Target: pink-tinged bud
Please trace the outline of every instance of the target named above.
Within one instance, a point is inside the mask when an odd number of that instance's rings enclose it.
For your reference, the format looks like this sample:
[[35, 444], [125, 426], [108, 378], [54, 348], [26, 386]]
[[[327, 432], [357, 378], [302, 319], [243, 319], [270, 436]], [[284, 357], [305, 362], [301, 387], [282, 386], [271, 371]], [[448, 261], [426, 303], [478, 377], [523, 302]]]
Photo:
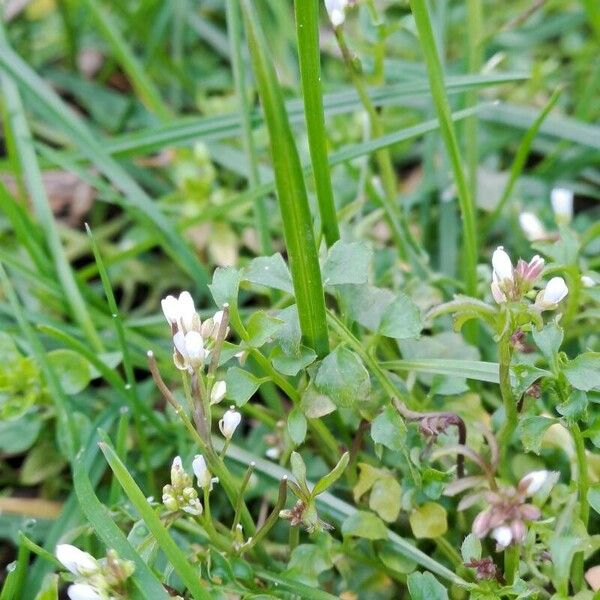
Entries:
[[522, 519], [529, 521], [534, 521], [539, 519], [541, 515], [541, 510], [537, 506], [530, 504], [523, 504], [519, 509], [519, 513]]
[[481, 538], [485, 537], [489, 530], [490, 523], [492, 515], [490, 509], [486, 509], [478, 514], [474, 520], [472, 526], [472, 532], [476, 537]]
[[503, 525], [494, 529], [491, 534], [491, 537], [496, 540], [499, 550], [502, 550], [509, 546], [513, 540], [513, 534], [511, 528], [505, 525]]
[[510, 525], [511, 532], [512, 534], [512, 538], [515, 543], [522, 543], [525, 538], [527, 533], [527, 529], [524, 523], [520, 520], [514, 520]]

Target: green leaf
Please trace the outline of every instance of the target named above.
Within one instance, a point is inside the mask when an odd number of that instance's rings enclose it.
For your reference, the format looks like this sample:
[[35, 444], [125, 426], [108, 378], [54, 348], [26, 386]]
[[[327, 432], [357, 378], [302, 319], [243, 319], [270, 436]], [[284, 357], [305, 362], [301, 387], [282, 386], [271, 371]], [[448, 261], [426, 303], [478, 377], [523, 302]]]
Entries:
[[526, 452], [531, 451], [539, 455], [541, 451], [541, 446], [543, 437], [547, 429], [552, 425], [558, 421], [556, 419], [539, 416], [529, 416], [521, 419], [518, 426], [517, 430]]
[[272, 339], [280, 328], [284, 325], [283, 321], [269, 315], [263, 311], [260, 310], [253, 313], [247, 324], [247, 330], [249, 337], [247, 344], [256, 348], [259, 348]]
[[227, 371], [225, 379], [226, 383], [226, 394], [227, 398], [235, 402], [236, 406], [244, 406], [254, 394], [260, 386], [261, 380], [256, 377], [251, 373], [237, 367], [230, 367]]
[[583, 421], [587, 421], [588, 415], [588, 405], [589, 401], [586, 393], [580, 390], [574, 390], [566, 401], [557, 406], [556, 407], [557, 412], [566, 418], [571, 423], [581, 420]]
[[363, 242], [346, 242], [339, 240], [330, 248], [326, 261], [323, 266], [323, 281], [324, 285], [333, 286], [347, 284], [363, 284], [367, 283], [372, 256], [372, 250]]
[[332, 567], [333, 563], [329, 552], [326, 546], [322, 544], [301, 544], [293, 550], [288, 564], [287, 575], [318, 587], [318, 576]]
[[269, 357], [275, 369], [281, 373], [288, 376], [294, 376], [311, 364], [316, 360], [316, 353], [309, 347], [301, 346], [298, 354], [287, 354], [279, 347], [274, 348]]
[[296, 481], [303, 491], [308, 497], [310, 494], [307, 484], [306, 479], [306, 467], [304, 461], [299, 453], [294, 451], [290, 457], [290, 464], [292, 473]]
[[300, 445], [304, 441], [307, 430], [307, 421], [305, 415], [299, 407], [296, 407], [288, 414], [287, 427], [290, 437], [296, 446]]
[[415, 572], [408, 575], [407, 584], [412, 600], [448, 600], [448, 594], [446, 590], [431, 573], [425, 572], [426, 573]]
[[379, 328], [379, 332], [384, 335], [398, 339], [414, 338], [418, 337], [423, 327], [423, 323], [420, 309], [416, 305], [406, 294], [399, 293], [393, 301], [388, 305], [383, 314]]
[[32, 449], [27, 455], [20, 472], [20, 482], [27, 486], [36, 485], [56, 475], [62, 471], [66, 465], [66, 461], [63, 457], [50, 442], [43, 442]]
[[0, 420], [0, 449], [3, 453], [10, 454], [19, 454], [31, 447], [36, 440], [41, 429], [42, 423], [41, 417], [35, 412], [31, 412], [23, 415], [16, 419], [8, 420]]
[[447, 513], [444, 507], [437, 503], [433, 502], [428, 502], [413, 510], [409, 516], [409, 520], [414, 536], [418, 539], [434, 539], [445, 534], [447, 530]]
[[515, 396], [519, 397], [529, 389], [531, 385], [539, 379], [543, 377], [551, 376], [551, 374], [548, 370], [541, 369], [526, 363], [518, 363], [511, 366], [511, 382], [513, 386], [513, 391]]
[[359, 476], [357, 481], [353, 488], [353, 494], [354, 502], [358, 503], [361, 497], [368, 491], [369, 491], [377, 480], [388, 475], [386, 471], [377, 468], [367, 463], [358, 463], [359, 472]]
[[291, 276], [288, 268], [281, 254], [277, 253], [267, 257], [257, 257], [251, 261], [242, 273], [243, 280], [256, 284], [271, 288], [278, 289], [293, 295], [293, 289]]
[[461, 546], [461, 553], [463, 561], [466, 563], [472, 560], [480, 560], [482, 552], [482, 548], [481, 541], [472, 532], [465, 537]]
[[581, 541], [578, 537], [554, 534], [549, 542], [549, 547], [553, 566], [550, 576], [555, 587], [559, 592], [563, 589], [565, 594], [567, 593], [572, 561], [576, 552], [580, 549]]
[[385, 521], [389, 523], [396, 521], [398, 517], [401, 507], [401, 498], [402, 490], [400, 485], [396, 479], [390, 475], [379, 479], [375, 481], [370, 494], [369, 501], [369, 508], [375, 512]]
[[5, 332], [0, 332], [0, 364], [6, 367], [9, 364], [17, 361], [21, 356], [12, 337]]
[[59, 349], [47, 353], [47, 358], [51, 368], [55, 371], [58, 376], [60, 384], [65, 393], [71, 395], [77, 394], [87, 387], [91, 380], [91, 373], [89, 364], [81, 355], [71, 350], [63, 349]]
[[587, 497], [587, 501], [592, 508], [600, 515], [600, 484], [596, 484], [591, 486], [588, 490]]
[[406, 427], [402, 419], [397, 410], [390, 406], [387, 406], [380, 415], [375, 418], [371, 425], [371, 437], [375, 443], [380, 444], [393, 451], [403, 451], [406, 447]]
[[218, 307], [221, 307], [227, 303], [231, 306], [237, 306], [238, 293], [239, 285], [241, 277], [239, 272], [233, 267], [218, 267], [213, 274], [212, 283], [208, 286], [215, 302]]
[[568, 362], [564, 369], [565, 375], [573, 387], [580, 390], [589, 391], [600, 387], [600, 353], [596, 352], [588, 352], [580, 355], [573, 360]]
[[386, 541], [377, 543], [377, 550], [378, 556], [384, 565], [391, 570], [407, 575], [415, 570], [417, 563], [406, 556], [400, 554], [391, 542]]
[[350, 456], [349, 452], [345, 452], [332, 470], [328, 474], [324, 476], [317, 482], [312, 491], [312, 496], [315, 497], [322, 493], [330, 487], [340, 478], [348, 464]]
[[58, 600], [58, 583], [59, 579], [58, 575], [54, 574], [49, 574], [44, 580], [42, 587], [37, 595], [36, 594], [35, 600]]
[[365, 511], [357, 511], [345, 519], [342, 525], [342, 535], [349, 536], [359, 537], [372, 540], [387, 539], [388, 535], [388, 531], [385, 525], [381, 519], [373, 513]]
[[328, 396], [320, 393], [316, 390], [314, 385], [310, 384], [302, 394], [300, 406], [305, 414], [308, 418], [319, 418], [328, 414], [336, 410], [336, 406], [330, 399]]
[[301, 345], [301, 334], [297, 308], [295, 304], [276, 313], [276, 317], [282, 321], [283, 325], [278, 330], [275, 335], [275, 340], [285, 354], [297, 356], [300, 351]]
[[113, 448], [103, 442], [100, 447], [112, 470], [132, 504], [138, 512], [172, 566], [184, 583], [195, 600], [210, 600], [211, 596], [203, 587], [201, 583], [199, 570], [188, 559], [173, 539], [161, 521], [159, 516], [148, 502], [145, 496], [139, 488], [125, 466], [116, 454]]
[[358, 355], [343, 346], [338, 346], [333, 352], [326, 356], [319, 367], [314, 381], [317, 390], [326, 395], [339, 407], [348, 408], [353, 407], [367, 399], [371, 388], [369, 374]]
[[345, 307], [349, 317], [358, 323], [373, 331], [378, 331], [385, 309], [394, 301], [394, 294], [389, 290], [366, 285], [345, 285], [338, 288], [343, 298]]
[[540, 350], [549, 361], [552, 362], [562, 343], [564, 335], [562, 330], [555, 321], [549, 323], [541, 330], [533, 329], [533, 339]]

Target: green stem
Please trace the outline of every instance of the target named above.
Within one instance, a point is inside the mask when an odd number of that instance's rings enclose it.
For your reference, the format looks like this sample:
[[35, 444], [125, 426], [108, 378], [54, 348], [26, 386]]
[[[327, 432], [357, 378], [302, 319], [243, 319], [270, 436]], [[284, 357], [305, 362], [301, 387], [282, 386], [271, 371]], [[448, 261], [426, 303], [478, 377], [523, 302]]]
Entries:
[[510, 338], [511, 332], [509, 327], [508, 330], [501, 338], [499, 344], [499, 385], [505, 413], [505, 421], [498, 435], [499, 448], [502, 455], [500, 463], [506, 469], [508, 468], [507, 457], [509, 448], [518, 420], [517, 406], [513, 395], [510, 376], [510, 365], [512, 357], [512, 348], [510, 342]]
[[331, 181], [327, 152], [327, 139], [325, 125], [321, 79], [319, 35], [319, 0], [295, 0], [296, 31], [298, 40], [298, 53], [309, 146], [318, 203], [324, 236], [328, 246], [333, 245], [340, 237]]
[[[260, 185], [260, 177], [256, 147], [254, 141], [250, 105], [247, 92], [245, 63], [241, 47], [242, 31], [239, 4], [239, 0], [226, 0], [227, 29], [228, 33], [232, 70], [237, 97], [240, 105], [244, 149], [248, 161], [249, 173], [248, 181], [252, 190]], [[256, 198], [254, 205], [255, 220], [260, 242], [261, 253], [268, 256], [273, 252], [269, 229], [269, 218], [264, 195]]]
[[504, 576], [507, 585], [512, 585], [518, 572], [520, 555], [520, 545], [511, 545], [504, 550]]
[[467, 294], [475, 297], [477, 293], [477, 275], [476, 271], [478, 254], [477, 250], [476, 221], [475, 207], [470, 187], [464, 172], [462, 159], [453, 122], [446, 92], [441, 64], [434, 37], [427, 7], [426, 0], [409, 0], [419, 36], [427, 66], [432, 96], [439, 120], [441, 134], [445, 144], [454, 174], [463, 221], [464, 239], [464, 272], [465, 290]]
[[575, 445], [578, 472], [577, 475], [577, 480], [580, 509], [580, 517], [585, 526], [588, 527], [589, 515], [589, 506], [587, 501], [587, 497], [589, 486], [589, 478], [586, 453], [583, 436], [577, 423], [573, 423], [570, 427], [570, 431]]
[[290, 526], [289, 535], [289, 545], [290, 553], [298, 546], [299, 540], [300, 526]]

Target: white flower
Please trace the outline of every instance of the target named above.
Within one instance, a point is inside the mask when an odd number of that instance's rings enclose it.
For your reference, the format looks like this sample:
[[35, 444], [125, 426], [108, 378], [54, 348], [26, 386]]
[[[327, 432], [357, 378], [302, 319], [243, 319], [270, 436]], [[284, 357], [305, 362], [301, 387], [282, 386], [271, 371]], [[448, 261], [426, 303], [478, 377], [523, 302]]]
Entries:
[[495, 270], [492, 274], [491, 292], [494, 299], [498, 304], [505, 303], [507, 300], [506, 294], [501, 290]]
[[521, 480], [519, 484], [519, 490], [528, 496], [532, 496], [538, 492], [544, 485], [551, 475], [551, 472], [544, 470], [539, 470], [537, 471], [533, 471], [525, 475]]
[[64, 565], [67, 570], [76, 575], [86, 575], [91, 574], [97, 571], [99, 566], [95, 558], [89, 554], [70, 544], [60, 544], [56, 546], [55, 553], [58, 560]]
[[568, 295], [568, 289], [563, 277], [553, 277], [547, 284], [545, 288], [538, 293], [535, 304], [540, 310], [551, 310], [556, 308], [559, 302], [563, 300]]
[[212, 487], [212, 477], [210, 471], [209, 471], [204, 458], [202, 455], [196, 455], [192, 463], [192, 467], [193, 471], [197, 478], [199, 487], [204, 488], [208, 487]]
[[503, 525], [492, 530], [491, 537], [496, 540], [499, 548], [503, 549], [509, 546], [513, 539], [513, 535], [510, 527]]
[[183, 370], [187, 370], [202, 367], [206, 358], [206, 352], [204, 348], [204, 341], [200, 333], [196, 331], [190, 331], [185, 334], [179, 330], [173, 337], [173, 342], [178, 354], [184, 359], [181, 361], [175, 360], [177, 367]]
[[499, 283], [502, 284], [505, 282], [512, 282], [514, 277], [514, 272], [512, 263], [510, 257], [501, 245], [494, 252], [492, 258], [492, 263], [493, 271]]
[[539, 218], [533, 212], [524, 212], [519, 215], [519, 223], [526, 237], [530, 241], [536, 241], [547, 237], [547, 233], [543, 224]]
[[192, 296], [188, 291], [182, 291], [178, 299], [170, 295], [161, 300], [161, 306], [164, 314], [169, 324], [176, 326], [186, 332], [199, 328], [200, 324], [199, 318], [197, 314]]
[[574, 195], [572, 190], [564, 188], [554, 188], [551, 192], [551, 203], [557, 222], [562, 223], [568, 223], [571, 221], [573, 214], [573, 199]]
[[226, 394], [226, 382], [222, 380], [218, 380], [214, 385], [211, 391], [210, 402], [211, 405], [217, 404], [223, 400]]
[[334, 28], [338, 27], [344, 23], [345, 17], [345, 11], [349, 3], [348, 0], [325, 0], [325, 5], [331, 22]]
[[591, 277], [586, 275], [582, 275], [580, 280], [583, 287], [588, 288], [594, 287], [596, 284], [595, 280]]
[[105, 600], [106, 596], [98, 591], [90, 585], [81, 583], [77, 583], [69, 586], [67, 594], [70, 600]]
[[279, 448], [275, 446], [271, 447], [270, 447], [266, 450], [265, 454], [269, 459], [274, 460], [278, 460], [280, 456], [281, 452]]
[[235, 406], [231, 406], [229, 410], [225, 412], [222, 419], [219, 422], [219, 427], [222, 434], [226, 439], [230, 440], [241, 421], [241, 414], [235, 410]]

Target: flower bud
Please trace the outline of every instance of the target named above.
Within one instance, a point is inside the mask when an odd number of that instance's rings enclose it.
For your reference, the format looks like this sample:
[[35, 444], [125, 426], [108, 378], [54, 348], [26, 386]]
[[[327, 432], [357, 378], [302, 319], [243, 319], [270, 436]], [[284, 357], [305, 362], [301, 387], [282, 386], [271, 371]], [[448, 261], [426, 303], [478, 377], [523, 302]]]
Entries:
[[174, 296], [170, 295], [165, 298], [161, 300], [161, 306], [165, 317], [169, 324], [173, 325], [177, 325], [179, 317], [179, 302]]
[[190, 331], [184, 335], [182, 331], [178, 331], [173, 337], [173, 341], [176, 351], [174, 358], [175, 364], [179, 369], [184, 370], [196, 369], [202, 367], [206, 358], [206, 352], [204, 348], [204, 341], [200, 333], [196, 331]]
[[551, 474], [548, 470], [539, 470], [537, 471], [533, 471], [525, 475], [520, 481], [518, 485], [519, 491], [528, 496], [532, 496], [538, 492], [545, 484]]
[[196, 319], [198, 319], [193, 299], [189, 292], [183, 291], [179, 297], [179, 306], [181, 323], [186, 332], [191, 331], [194, 327]]
[[217, 404], [221, 402], [224, 398], [226, 394], [226, 382], [222, 380], [218, 380], [214, 385], [211, 391], [210, 402], [211, 405]]
[[102, 594], [90, 585], [82, 583], [77, 583], [69, 586], [67, 590], [67, 594], [70, 600], [105, 600], [106, 596]]
[[580, 280], [583, 287], [588, 288], [594, 287], [596, 284], [595, 280], [591, 277], [586, 275], [582, 275]]
[[57, 558], [64, 566], [68, 570], [75, 575], [88, 575], [92, 574], [98, 570], [99, 566], [95, 558], [89, 554], [70, 544], [59, 544], [56, 548], [55, 553]]
[[563, 277], [553, 277], [547, 284], [545, 288], [538, 293], [535, 304], [539, 310], [552, 310], [556, 308], [559, 302], [563, 300], [568, 295], [568, 289]]
[[535, 241], [543, 239], [547, 237], [547, 233], [543, 224], [539, 218], [533, 212], [524, 212], [519, 215], [519, 223], [526, 237], [530, 241]]
[[523, 521], [519, 520], [515, 520], [510, 523], [510, 528], [512, 536], [512, 540], [516, 543], [522, 543], [525, 538], [527, 533], [527, 529]]
[[224, 416], [219, 422], [219, 427], [222, 434], [227, 440], [231, 439], [236, 429], [241, 421], [241, 414], [235, 410], [235, 406], [231, 406], [229, 410], [225, 412]]
[[500, 285], [506, 282], [512, 282], [514, 276], [512, 263], [510, 257], [501, 245], [493, 252], [492, 261], [493, 270]]
[[571, 221], [573, 214], [573, 203], [574, 195], [572, 190], [564, 188], [554, 188], [551, 192], [551, 202], [557, 223], [567, 224]]
[[491, 537], [496, 540], [498, 545], [498, 549], [502, 550], [509, 546], [513, 540], [513, 534], [511, 528], [505, 525], [503, 525], [494, 529], [491, 533]]
[[171, 471], [171, 485], [176, 491], [182, 489], [191, 485], [191, 477], [187, 474], [183, 468], [182, 461], [180, 457], [176, 456], [172, 462]]
[[343, 24], [345, 20], [345, 11], [348, 5], [348, 0], [325, 0], [325, 5], [331, 22], [334, 28], [336, 28]]
[[199, 487], [203, 488], [212, 487], [212, 476], [206, 464], [205, 458], [201, 455], [196, 455], [192, 463], [192, 468], [197, 479]]

